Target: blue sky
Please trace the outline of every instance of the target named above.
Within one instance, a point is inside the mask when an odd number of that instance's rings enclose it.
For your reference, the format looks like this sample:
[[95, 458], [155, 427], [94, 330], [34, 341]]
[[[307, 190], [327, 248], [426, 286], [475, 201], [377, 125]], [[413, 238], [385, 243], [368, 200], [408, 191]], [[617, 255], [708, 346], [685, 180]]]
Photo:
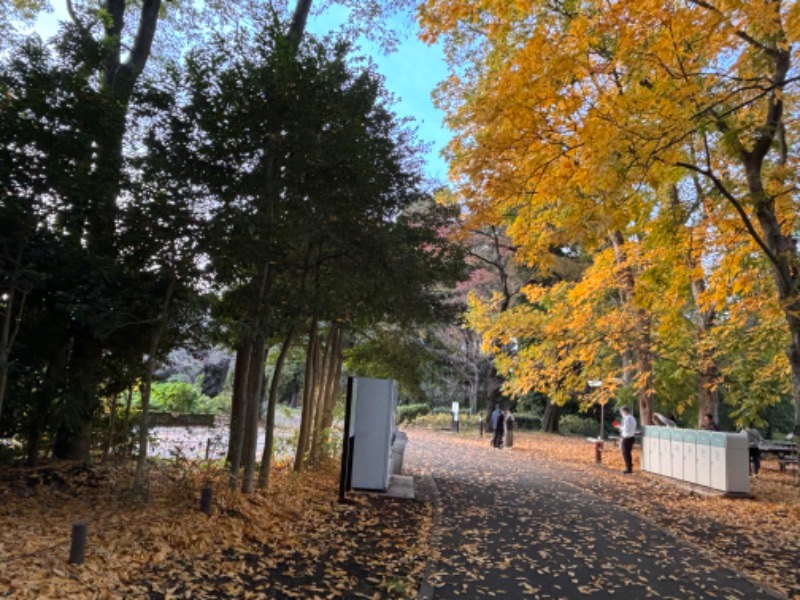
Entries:
[[[399, 117], [412, 117], [416, 123], [420, 140], [430, 145], [426, 158], [425, 172], [429, 178], [443, 182], [447, 180], [447, 166], [439, 154], [451, 137], [443, 125], [444, 114], [433, 106], [431, 94], [436, 85], [446, 77], [446, 67], [441, 48], [427, 46], [418, 39], [415, 26], [412, 31], [407, 25], [399, 24], [398, 29], [405, 30], [397, 51], [388, 55], [379, 50], [377, 46], [365, 40], [360, 41], [361, 53], [369, 55], [376, 64], [380, 73], [385, 77], [385, 86], [393, 95], [397, 102], [394, 108]], [[322, 35], [337, 27], [344, 19], [344, 15], [334, 7], [308, 23], [308, 28], [313, 34]], [[56, 30], [58, 20], [65, 18], [64, 2], [60, 0], [52, 1], [55, 11], [42, 16], [36, 29], [45, 35]]]
[[398, 99], [396, 110], [399, 115], [414, 117], [418, 125], [420, 138], [424, 141], [432, 144], [428, 157], [427, 174], [431, 177], [446, 181], [447, 169], [446, 164], [439, 154], [450, 139], [450, 134], [443, 126], [444, 113], [435, 108], [431, 98], [431, 94], [436, 85], [446, 76], [444, 60], [439, 49], [428, 47], [417, 39], [408, 39], [397, 52], [388, 56], [374, 56], [380, 71], [386, 78], [385, 85]]
[[[394, 20], [396, 30], [402, 32], [401, 42], [397, 50], [390, 54], [382, 52], [377, 45], [366, 40], [360, 40], [361, 52], [370, 56], [385, 79], [385, 87], [396, 99], [395, 111], [401, 117], [413, 117], [418, 128], [420, 140], [431, 146], [426, 158], [426, 174], [431, 178], [444, 182], [447, 178], [447, 167], [440, 154], [450, 139], [450, 135], [443, 125], [444, 113], [434, 107], [431, 96], [434, 87], [447, 76], [446, 65], [441, 47], [426, 45], [418, 39], [416, 25], [409, 27], [409, 20], [398, 16]], [[345, 10], [338, 6], [333, 6], [317, 17], [309, 20], [308, 29], [312, 34], [323, 35], [338, 27], [346, 18]]]

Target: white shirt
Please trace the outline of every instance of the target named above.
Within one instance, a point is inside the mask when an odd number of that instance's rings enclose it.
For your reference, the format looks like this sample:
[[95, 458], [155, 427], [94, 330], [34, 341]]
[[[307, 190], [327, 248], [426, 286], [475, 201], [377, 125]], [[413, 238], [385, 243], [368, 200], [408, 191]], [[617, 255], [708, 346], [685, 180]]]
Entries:
[[622, 438], [634, 437], [636, 432], [636, 420], [634, 416], [630, 414], [626, 414], [623, 418], [622, 424], [620, 430], [620, 434]]

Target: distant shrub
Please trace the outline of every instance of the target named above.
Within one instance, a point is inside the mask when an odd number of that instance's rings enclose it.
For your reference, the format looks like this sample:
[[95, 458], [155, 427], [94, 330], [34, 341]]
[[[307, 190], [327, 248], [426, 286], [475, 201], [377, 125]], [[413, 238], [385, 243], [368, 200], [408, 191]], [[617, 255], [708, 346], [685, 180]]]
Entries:
[[163, 383], [153, 383], [151, 390], [151, 403], [154, 409], [161, 410], [166, 412], [189, 413], [195, 412], [195, 408], [201, 396], [200, 392], [192, 385], [188, 383], [177, 381], [171, 381]]
[[231, 406], [231, 392], [224, 391], [213, 398], [201, 394], [194, 405], [192, 412], [206, 414], [230, 414]]
[[515, 421], [515, 427], [518, 429], [537, 431], [541, 429], [541, 417], [537, 415], [533, 415], [525, 413], [514, 415]]
[[[431, 429], [439, 429], [450, 430], [452, 426], [452, 414], [449, 412], [446, 413], [432, 414], [421, 416], [416, 420], [415, 425]], [[478, 431], [480, 418], [479, 415], [472, 415], [462, 412], [459, 415], [459, 427], [461, 432], [472, 431]]]
[[597, 436], [599, 432], [599, 424], [595, 419], [584, 417], [574, 414], [569, 414], [561, 417], [559, 424], [559, 431], [565, 435]]
[[428, 404], [420, 403], [418, 404], [403, 405], [397, 407], [397, 425], [401, 424], [405, 422], [412, 423], [418, 418], [430, 414], [431, 410]]

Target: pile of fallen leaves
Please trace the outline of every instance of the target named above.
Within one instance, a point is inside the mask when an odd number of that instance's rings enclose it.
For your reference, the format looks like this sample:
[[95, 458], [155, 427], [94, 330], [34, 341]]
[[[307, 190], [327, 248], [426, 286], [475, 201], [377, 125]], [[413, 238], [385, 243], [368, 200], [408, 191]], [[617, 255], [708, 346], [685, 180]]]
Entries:
[[[719, 561], [745, 573], [751, 578], [792, 597], [800, 597], [800, 494], [796, 469], [780, 473], [776, 461], [764, 461], [759, 478], [751, 478], [751, 499], [724, 498], [716, 494], [706, 495], [680, 486], [665, 478], [638, 471], [633, 477], [622, 474], [624, 464], [619, 449], [610, 442], [606, 442], [601, 465], [594, 464], [594, 446], [584, 439], [542, 434], [516, 433], [513, 452], [523, 460], [544, 460], [558, 469], [562, 478], [613, 506], [620, 506], [650, 520], [677, 537], [700, 547]], [[634, 466], [640, 463], [640, 452], [637, 446], [634, 450]]]
[[[0, 468], [0, 597], [27, 598], [399, 598], [414, 596], [424, 564], [431, 518], [430, 507], [414, 502], [364, 494], [349, 494], [347, 504], [338, 504], [338, 472], [334, 463], [312, 473], [294, 474], [286, 467], [274, 469], [269, 491], [245, 495], [227, 491], [225, 476], [189, 465], [164, 462], [150, 468], [146, 497], [131, 494], [132, 473], [129, 467], [66, 465], [47, 465], [37, 469]], [[72, 524], [79, 521], [86, 522], [89, 536], [83, 565], [68, 565]], [[213, 509], [210, 517], [199, 511], [200, 490], [207, 484], [213, 488]]]

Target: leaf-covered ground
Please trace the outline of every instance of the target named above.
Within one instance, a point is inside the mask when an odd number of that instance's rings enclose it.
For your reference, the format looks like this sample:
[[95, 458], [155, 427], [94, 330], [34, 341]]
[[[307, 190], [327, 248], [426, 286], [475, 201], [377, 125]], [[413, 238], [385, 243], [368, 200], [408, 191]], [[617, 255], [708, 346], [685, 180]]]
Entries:
[[[424, 566], [431, 507], [415, 502], [354, 493], [349, 504], [338, 504], [338, 474], [334, 462], [321, 471], [295, 476], [282, 469], [276, 473], [270, 491], [246, 496], [226, 493], [223, 479], [216, 481], [213, 514], [209, 517], [198, 511], [200, 492], [205, 475], [166, 465], [151, 470], [147, 502], [129, 496], [130, 471], [116, 467], [48, 466], [34, 471], [6, 468], [0, 472], [0, 597], [31, 598], [402, 598], [414, 596]], [[81, 520], [88, 524], [88, 544], [84, 565], [67, 565], [72, 523]]]
[[[351, 494], [352, 505], [337, 503], [338, 475], [335, 462], [318, 472], [295, 476], [283, 468], [276, 471], [270, 491], [249, 496], [228, 493], [220, 475], [166, 462], [151, 469], [146, 500], [130, 496], [131, 471], [128, 467], [47, 465], [35, 470], [0, 466], [0, 598], [414, 598], [428, 558], [436, 555], [431, 505], [364, 494]], [[713, 561], [738, 569], [751, 578], [792, 597], [800, 598], [800, 502], [793, 472], [779, 473], [775, 464], [766, 462], [761, 478], [753, 481], [754, 500], [734, 500], [694, 495], [647, 474], [621, 475], [622, 461], [616, 449], [607, 449], [602, 467], [594, 465], [592, 445], [583, 440], [518, 433], [513, 450], [492, 450], [486, 438], [412, 429], [405, 466], [420, 476], [429, 468], [418, 448], [432, 448], [449, 454], [455, 470], [475, 470], [466, 450], [503, 458], [506, 480], [535, 468], [547, 471], [552, 480], [608, 508], [610, 524], [619, 506], [698, 548]], [[565, 573], [551, 565], [564, 562], [541, 545], [540, 582], [558, 584], [558, 577], [581, 579], [584, 566], [561, 565]], [[85, 565], [67, 565], [71, 525], [80, 519], [88, 524], [89, 538]], [[464, 533], [464, 560], [479, 570], [486, 559], [478, 530]], [[198, 511], [200, 489], [206, 480], [214, 484], [214, 512], [209, 518]], [[520, 577], [518, 569], [533, 567], [509, 562], [508, 577]], [[516, 583], [535, 597], [533, 584], [520, 580]], [[604, 580], [596, 578], [597, 587], [581, 587], [583, 593], [597, 592]], [[603, 569], [604, 561], [596, 559], [584, 563]], [[563, 526], [582, 528], [581, 522], [563, 521]], [[491, 486], [492, 471], [481, 474]], [[518, 516], [534, 520], [535, 511]]]
[[[637, 540], [641, 560], [649, 554], [655, 557], [648, 589], [638, 590], [645, 596], [664, 597], [670, 575], [656, 572], [660, 563], [685, 553], [655, 539], [663, 530], [681, 543], [688, 543], [696, 557], [692, 565], [678, 565], [675, 576], [686, 582], [693, 570], [699, 581], [674, 597], [714, 597], [713, 586], [703, 591], [705, 574], [713, 581], [709, 564], [727, 567], [790, 597], [800, 598], [800, 499], [794, 473], [779, 473], [775, 462], [766, 462], [760, 478], [752, 480], [755, 499], [731, 499], [693, 494], [655, 476], [638, 472], [632, 476], [623, 475], [620, 451], [607, 444], [602, 466], [595, 465], [593, 445], [584, 440], [537, 434], [518, 434], [512, 450], [491, 450], [487, 438], [417, 430], [410, 435], [411, 464], [421, 473], [430, 471], [440, 482], [449, 511], [463, 511], [460, 518], [445, 514], [442, 529], [470, 528], [459, 539], [449, 539], [443, 551], [462, 555], [474, 550], [472, 561], [482, 569], [470, 569], [467, 563], [443, 568], [444, 597], [457, 597], [458, 584], [465, 587], [462, 593], [484, 595], [478, 582], [469, 585], [469, 578], [491, 580], [486, 574], [488, 555], [496, 550], [497, 541], [480, 529], [491, 528], [491, 520], [472, 528], [481, 504], [474, 499], [483, 487], [507, 488], [482, 502], [496, 508], [506, 523], [498, 528], [518, 531], [507, 539], [526, 550], [508, 555], [527, 565], [527, 579], [520, 572], [518, 585], [536, 585], [530, 593], [539, 597], [572, 597], [558, 592], [560, 584], [567, 591], [571, 581], [557, 583], [557, 579], [572, 562], [576, 594], [612, 594], [619, 566], [607, 556], [617, 545], [602, 547], [601, 539], [608, 536], [607, 530], [620, 529], [621, 508], [655, 526], [652, 539]], [[573, 560], [552, 560], [552, 555], [571, 543]], [[563, 515], [549, 513], [549, 498], [565, 506]], [[526, 503], [512, 507], [513, 494], [528, 495]], [[595, 573], [579, 573], [587, 564], [594, 565]], [[650, 577], [645, 569], [635, 577], [644, 580]], [[600, 576], [605, 585], [587, 585]], [[459, 457], [451, 463], [443, 459], [446, 454]], [[529, 476], [533, 479], [526, 485], [516, 485]], [[739, 597], [717, 591], [717, 597]], [[533, 546], [544, 555], [538, 556], [528, 549]], [[594, 514], [594, 507], [601, 507], [606, 513]], [[547, 595], [546, 585], [556, 585]], [[565, 527], [575, 534], [564, 536]], [[581, 536], [585, 544], [574, 543]], [[597, 539], [598, 547], [588, 548]], [[583, 507], [571, 505], [577, 500]]]

